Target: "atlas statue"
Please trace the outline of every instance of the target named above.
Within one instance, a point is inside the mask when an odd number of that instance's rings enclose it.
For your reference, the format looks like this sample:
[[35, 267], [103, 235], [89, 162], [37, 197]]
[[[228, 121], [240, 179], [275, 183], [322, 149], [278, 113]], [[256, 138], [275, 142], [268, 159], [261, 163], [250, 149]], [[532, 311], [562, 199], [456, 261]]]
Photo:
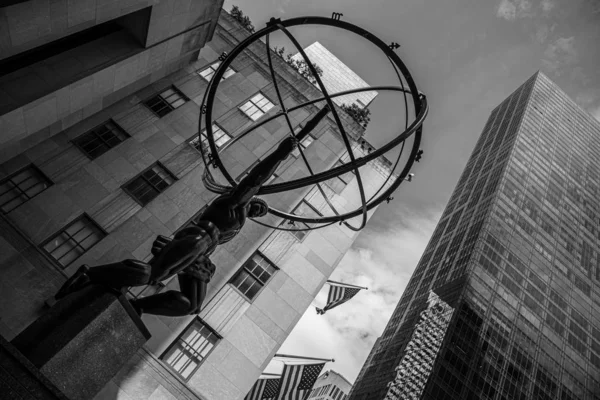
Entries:
[[148, 263], [132, 259], [94, 267], [82, 266], [68, 279], [54, 297], [58, 300], [91, 284], [100, 284], [117, 291], [130, 287], [156, 284], [177, 275], [181, 291], [171, 290], [141, 298], [129, 300], [139, 315], [143, 313], [168, 316], [181, 316], [198, 313], [206, 296], [208, 283], [214, 274], [216, 267], [209, 258], [218, 245], [225, 243], [234, 238], [244, 225], [248, 217], [253, 218], [266, 215], [269, 207], [265, 201], [255, 196], [274, 173], [278, 167], [292, 152], [301, 140], [307, 136], [330, 111], [329, 106], [324, 106], [295, 136], [291, 135], [282, 141], [274, 151], [255, 166], [242, 181], [229, 192], [221, 195], [211, 202], [191, 227], [187, 227], [176, 233], [172, 239], [159, 235], [155, 240], [152, 247], [153, 258]]

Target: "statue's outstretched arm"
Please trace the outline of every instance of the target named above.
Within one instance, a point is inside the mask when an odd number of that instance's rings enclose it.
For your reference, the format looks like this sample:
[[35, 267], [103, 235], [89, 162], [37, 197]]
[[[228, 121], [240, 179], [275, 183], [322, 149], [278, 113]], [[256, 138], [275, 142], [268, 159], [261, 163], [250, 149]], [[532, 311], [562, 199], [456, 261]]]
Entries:
[[285, 160], [298, 144], [301, 141], [311, 132], [326, 115], [330, 110], [327, 105], [315, 115], [295, 137], [288, 137], [281, 142], [275, 151], [259, 162], [238, 185], [231, 194], [231, 197], [237, 205], [243, 206], [249, 202], [251, 198], [257, 194], [262, 185], [266, 183], [276, 170], [283, 160]]

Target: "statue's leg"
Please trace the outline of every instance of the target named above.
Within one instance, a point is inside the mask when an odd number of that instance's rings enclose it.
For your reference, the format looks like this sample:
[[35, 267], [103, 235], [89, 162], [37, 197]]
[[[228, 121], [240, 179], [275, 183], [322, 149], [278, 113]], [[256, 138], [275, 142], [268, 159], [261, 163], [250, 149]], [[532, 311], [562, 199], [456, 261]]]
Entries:
[[190, 314], [196, 314], [200, 312], [200, 309], [207, 292], [207, 283], [200, 279], [189, 274], [178, 274], [178, 279], [181, 292], [190, 302]]
[[90, 284], [100, 284], [120, 290], [121, 288], [129, 286], [138, 286], [148, 284], [150, 280], [151, 268], [149, 264], [136, 260], [125, 260], [121, 262], [103, 265], [91, 268], [85, 265], [79, 268], [74, 275], [67, 280], [59, 290], [55, 296], [56, 299], [60, 299], [71, 293], [75, 292], [85, 287]]
[[54, 297], [58, 300], [66, 296], [71, 293], [75, 292], [81, 289], [90, 284], [90, 280], [87, 274], [89, 271], [89, 267], [86, 265], [82, 265], [61, 287]]
[[180, 292], [171, 290], [166, 292], [137, 299], [131, 301], [132, 305], [140, 315], [143, 313], [170, 316], [183, 316], [198, 313], [207, 292], [207, 284], [198, 274], [188, 273], [180, 273], [178, 277], [180, 288]]
[[150, 282], [151, 266], [147, 263], [137, 260], [128, 259], [121, 262], [94, 267], [89, 269], [88, 274], [92, 282], [102, 284], [110, 287], [119, 288], [131, 286], [137, 286], [146, 285]]
[[172, 290], [165, 292], [137, 299], [131, 300], [132, 305], [139, 314], [143, 313], [168, 316], [182, 316], [189, 315], [192, 310], [190, 301], [186, 296], [179, 292]]

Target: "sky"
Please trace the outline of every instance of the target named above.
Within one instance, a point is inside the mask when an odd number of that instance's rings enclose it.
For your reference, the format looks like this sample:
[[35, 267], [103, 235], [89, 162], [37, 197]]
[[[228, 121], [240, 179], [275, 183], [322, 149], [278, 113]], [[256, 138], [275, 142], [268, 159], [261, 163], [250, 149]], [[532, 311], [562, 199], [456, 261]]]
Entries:
[[[343, 12], [343, 19], [364, 28], [386, 42], [397, 42], [402, 46], [396, 51], [411, 73], [419, 90], [427, 95], [430, 111], [424, 124], [423, 159], [412, 170], [416, 176], [412, 183], [401, 186], [390, 204], [382, 204], [333, 273], [331, 279], [368, 287], [349, 302], [318, 317], [313, 307], [309, 308], [281, 348], [281, 353], [336, 359], [325, 368], [338, 371], [352, 382], [356, 377], [372, 346], [385, 327], [427, 243], [491, 111], [536, 71], [541, 70], [582, 107], [600, 120], [600, 0], [369, 0], [226, 0], [224, 7], [228, 11], [233, 4], [239, 6], [259, 30], [272, 17], [284, 19], [301, 16], [331, 16], [332, 12]], [[345, 33], [305, 28], [292, 31], [303, 47], [317, 40], [371, 85], [394, 83], [389, 67], [376, 51], [366, 46], [361, 39]], [[398, 101], [383, 92], [371, 106], [372, 116], [365, 138], [375, 145], [380, 145], [398, 131]], [[314, 301], [314, 305], [324, 306], [328, 289], [326, 285]], [[272, 362], [267, 372], [281, 371], [281, 362]], [[273, 45], [288, 45], [274, 36]]]

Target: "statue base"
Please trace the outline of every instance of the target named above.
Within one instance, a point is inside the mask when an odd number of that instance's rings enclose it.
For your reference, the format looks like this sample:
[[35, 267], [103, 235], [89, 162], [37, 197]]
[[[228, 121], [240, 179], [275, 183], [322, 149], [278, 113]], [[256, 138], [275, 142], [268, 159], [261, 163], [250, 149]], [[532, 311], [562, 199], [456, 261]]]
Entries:
[[12, 345], [25, 357], [55, 386], [70, 400], [81, 400], [93, 398], [143, 345], [151, 336], [132, 306], [122, 293], [118, 293], [99, 285], [91, 285], [60, 300], [42, 316], [11, 341]]

